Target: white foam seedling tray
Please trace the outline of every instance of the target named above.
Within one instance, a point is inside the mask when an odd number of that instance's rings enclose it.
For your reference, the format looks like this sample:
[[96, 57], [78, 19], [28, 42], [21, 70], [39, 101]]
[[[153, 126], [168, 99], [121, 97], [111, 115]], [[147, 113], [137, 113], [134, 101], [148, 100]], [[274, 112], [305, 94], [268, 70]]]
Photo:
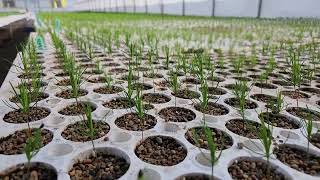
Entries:
[[[96, 93], [92, 90], [103, 85], [96, 83], [83, 82], [82, 88], [88, 91], [88, 95], [78, 98], [82, 101], [89, 101], [95, 105], [97, 109], [93, 113], [95, 119], [100, 119], [108, 114], [104, 120], [110, 125], [110, 130], [107, 135], [94, 141], [97, 148], [104, 147], [128, 160], [130, 166], [127, 172], [119, 179], [137, 179], [138, 173], [140, 169], [146, 169], [145, 174], [145, 179], [160, 180], [167, 180], [174, 179], [182, 175], [193, 173], [202, 173], [210, 175], [211, 168], [208, 162], [198, 148], [187, 141], [185, 137], [186, 132], [190, 127], [200, 126], [203, 122], [201, 113], [194, 109], [192, 102], [194, 101], [177, 98], [177, 106], [187, 108], [191, 110], [196, 114], [196, 118], [192, 121], [184, 123], [166, 122], [157, 114], [162, 108], [174, 106], [174, 100], [170, 90], [161, 91], [153, 89], [144, 91], [144, 93], [155, 92], [163, 94], [171, 97], [171, 101], [163, 104], [156, 104], [154, 109], [147, 112], [157, 118], [157, 123], [155, 127], [144, 132], [144, 137], [160, 135], [169, 136], [174, 138], [184, 145], [187, 150], [187, 156], [182, 162], [176, 165], [167, 167], [149, 164], [139, 159], [134, 152], [135, 148], [141, 139], [141, 132], [128, 131], [118, 128], [114, 123], [115, 119], [130, 111], [129, 109], [123, 110], [111, 110], [101, 105], [106, 101], [122, 94], [104, 95]], [[50, 95], [48, 98], [39, 102], [37, 106], [49, 108], [51, 112], [49, 116], [41, 120], [35, 122], [31, 122], [31, 127], [38, 127], [44, 122], [44, 128], [50, 130], [54, 135], [53, 140], [41, 149], [39, 153], [31, 161], [43, 162], [49, 164], [55, 168], [58, 173], [58, 180], [64, 180], [69, 179], [68, 171], [70, 170], [74, 162], [90, 152], [92, 146], [90, 142], [82, 143], [65, 140], [60, 133], [65, 129], [67, 125], [81, 119], [77, 116], [64, 116], [57, 112], [67, 105], [75, 102], [73, 99], [65, 100], [54, 95], [62, 90], [54, 83], [62, 79], [53, 75], [61, 71], [50, 69], [56, 65], [52, 62], [56, 60], [53, 53], [55, 52], [49, 37], [48, 33], [45, 38], [47, 48], [42, 51], [44, 58], [42, 59], [43, 63], [45, 76], [42, 80], [48, 84], [44, 92]], [[262, 146], [258, 140], [252, 140], [240, 136], [229, 131], [225, 126], [226, 122], [231, 119], [240, 118], [239, 112], [224, 102], [225, 99], [232, 97], [231, 91], [223, 87], [224, 85], [234, 83], [234, 79], [230, 78], [220, 83], [220, 87], [229, 93], [221, 96], [217, 102], [229, 109], [229, 114], [221, 116], [214, 116], [206, 115], [206, 121], [208, 126], [216, 128], [225, 132], [231, 136], [233, 141], [233, 146], [223, 151], [218, 163], [214, 166], [214, 177], [221, 179], [232, 179], [228, 172], [228, 167], [237, 159], [241, 157], [248, 157], [262, 159], [261, 155], [254, 153], [246, 148], [239, 149], [237, 144], [242, 143], [247, 147], [262, 153]], [[273, 132], [273, 136], [277, 141], [282, 140], [289, 144], [297, 146], [307, 147], [307, 140], [301, 133], [301, 129], [290, 130], [274, 127]], [[19, 82], [17, 75], [21, 72], [14, 66], [21, 66], [21, 61], [18, 55], [0, 90], [1, 99], [9, 102], [9, 98], [13, 96], [9, 82], [16, 86]], [[4, 115], [12, 110], [1, 101], [0, 106], [0, 137], [4, 137], [18, 130], [27, 128], [27, 123], [17, 124], [3, 122]], [[270, 162], [290, 178], [299, 180], [304, 179], [319, 179], [319, 177], [314, 177], [303, 173], [293, 169], [273, 157]], [[0, 155], [0, 173], [20, 163], [25, 163], [27, 160], [24, 153], [20, 155]], [[251, 99], [258, 105], [257, 109], [247, 110], [246, 115], [248, 119], [259, 122], [258, 116], [256, 112], [266, 111], [265, 104]], [[311, 110], [320, 111], [315, 103], [320, 98], [316, 95], [309, 94], [312, 98], [300, 100], [299, 106], [304, 107], [307, 105]], [[284, 88], [280, 87], [276, 90], [264, 90], [262, 93], [276, 96], [277, 90], [281, 90]], [[255, 94], [261, 94], [261, 89], [253, 86], [250, 95]], [[285, 97], [285, 101], [291, 106], [295, 106], [295, 100]], [[320, 150], [312, 145], [309, 145], [313, 153], [320, 154]], [[287, 116], [298, 122], [298, 118], [291, 115], [285, 111], [281, 113]], [[144, 78], [144, 83], [152, 85], [153, 83], [152, 79]], [[118, 67], [126, 67], [121, 61], [117, 61], [117, 56], [113, 60], [122, 65]], [[199, 87], [193, 85], [190, 89], [199, 92]], [[167, 77], [165, 69], [157, 72]], [[202, 149], [208, 156], [209, 151]], [[108, 137], [109, 141], [104, 141], [105, 137]], [[157, 79], [154, 81], [161, 81], [164, 79]], [[123, 86], [127, 86], [124, 82]]]

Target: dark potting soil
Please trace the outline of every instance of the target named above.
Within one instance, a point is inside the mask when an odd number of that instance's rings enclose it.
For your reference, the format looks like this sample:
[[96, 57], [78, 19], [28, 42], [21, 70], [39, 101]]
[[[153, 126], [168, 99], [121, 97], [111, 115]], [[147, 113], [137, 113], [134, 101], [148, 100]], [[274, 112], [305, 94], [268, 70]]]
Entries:
[[160, 109], [159, 116], [164, 119], [166, 120], [164, 121], [177, 122], [186, 122], [194, 120], [196, 117], [196, 115], [192, 110], [180, 107], [167, 107], [169, 108], [165, 108], [161, 110]]
[[289, 179], [286, 177], [275, 169], [276, 168], [270, 167], [270, 171], [269, 178], [267, 174], [268, 169], [268, 165], [266, 162], [253, 160], [245, 159], [240, 159], [242, 160], [237, 160], [231, 164], [228, 169], [229, 174], [231, 175], [232, 179], [238, 180], [265, 179], [273, 179], [282, 180]]
[[[234, 98], [228, 98], [230, 99], [226, 99], [225, 102], [227, 104], [231, 106], [236, 108], [240, 108], [240, 103], [238, 99]], [[247, 109], [254, 109], [258, 107], [258, 105], [254, 102], [246, 99], [245, 102], [244, 108]]]
[[144, 116], [141, 120], [139, 117], [137, 113], [128, 113], [120, 117], [115, 120], [115, 124], [120, 128], [132, 131], [140, 131], [147, 130], [152, 128], [156, 125], [157, 121], [156, 118], [151, 115], [147, 114], [144, 114]]
[[42, 107], [30, 107], [28, 112], [25, 113], [20, 109], [12, 111], [11, 111], [4, 116], [3, 119], [5, 122], [12, 123], [24, 123], [37, 121], [42, 119], [46, 117], [50, 114], [50, 110], [46, 108]]
[[[67, 106], [58, 112], [63, 115], [72, 116], [81, 115], [85, 113], [85, 111], [84, 110], [87, 105], [87, 103], [81, 102], [77, 103], [75, 103]], [[96, 109], [96, 107], [95, 107], [89, 103], [90, 106], [92, 111], [95, 111]]]
[[[29, 130], [30, 129], [22, 129], [24, 130], [17, 131], [5, 137], [1, 137], [0, 140], [0, 154], [11, 155], [19, 154], [23, 154], [24, 152], [24, 147], [26, 146], [26, 142], [29, 136], [28, 135], [29, 133], [33, 134], [35, 131], [35, 129], [31, 129], [30, 133]], [[44, 129], [41, 129], [41, 139], [42, 147], [46, 145], [50, 142], [51, 142], [53, 137], [53, 133], [48, 130]]]
[[[188, 130], [185, 135], [186, 139], [192, 144], [200, 148], [209, 149], [207, 138], [207, 136], [203, 127], [196, 127]], [[223, 131], [213, 128], [209, 127], [212, 133], [212, 138], [213, 138], [218, 150], [222, 150], [227, 149], [231, 147], [233, 143], [231, 136], [230, 136], [226, 133]]]
[[202, 104], [196, 104], [194, 105], [195, 109], [201, 112], [209, 115], [216, 116], [225, 115], [229, 113], [229, 110], [225, 107], [224, 106], [213, 102], [209, 102], [206, 109], [205, 109], [200, 105]]
[[300, 128], [300, 124], [292, 119], [286, 116], [281, 114], [277, 114], [269, 112], [265, 112], [260, 114], [259, 113], [259, 118], [264, 120], [267, 123], [271, 124], [273, 126], [282, 128], [287, 129], [296, 129]]
[[110, 127], [106, 122], [100, 121], [93, 121], [93, 127], [95, 131], [94, 136], [95, 137], [91, 137], [90, 134], [90, 129], [87, 121], [79, 121], [75, 123], [68, 125], [64, 131], [62, 132], [61, 136], [66, 139], [71, 141], [80, 142], [84, 142], [94, 140], [100, 138], [104, 136], [109, 132], [110, 128]]
[[77, 162], [73, 166], [69, 173], [71, 180], [82, 180], [93, 179], [100, 180], [117, 179], [124, 175], [127, 171], [129, 168], [130, 164], [123, 158], [112, 154], [107, 152], [99, 152], [94, 156], [92, 155], [85, 159]]
[[38, 162], [32, 162], [30, 165], [30, 167], [27, 163], [23, 164], [19, 164], [15, 167], [7, 172], [3, 175], [1, 173], [0, 178], [0, 179], [7, 180], [37, 180], [57, 180], [57, 174], [56, 170], [52, 167], [51, 167], [46, 164]]
[[118, 93], [124, 90], [123, 89], [123, 88], [116, 86], [106, 87], [108, 86], [102, 86], [104, 87], [99, 87], [99, 88], [92, 90], [95, 92], [101, 94], [113, 94]]
[[299, 148], [286, 145], [280, 145], [274, 149], [274, 153], [276, 156], [278, 160], [294, 169], [298, 170], [299, 171], [310, 175], [315, 176], [320, 174], [320, 156], [317, 156], [311, 153], [311, 151], [308, 155], [307, 151], [300, 149]]
[[[69, 90], [65, 90], [60, 92], [55, 95], [57, 97], [63, 98], [64, 99], [68, 99], [75, 98], [71, 89], [67, 89]], [[87, 95], [89, 93], [85, 90], [81, 89], [77, 92], [77, 97], [79, 97]]]
[[259, 138], [258, 133], [259, 135], [259, 130], [261, 126], [259, 123], [252, 121], [248, 120], [236, 119], [230, 119], [226, 124], [227, 129], [238, 135], [252, 139], [257, 139]]
[[[29, 92], [30, 97], [30, 101], [33, 102], [38, 102], [45, 99], [49, 97], [49, 95], [47, 93], [39, 92], [39, 94], [33, 93], [30, 94]], [[12, 98], [11, 96], [10, 101], [15, 103], [19, 103], [19, 97], [15, 96], [13, 97]]]
[[310, 110], [306, 108], [298, 107], [289, 107], [291, 108], [287, 108], [286, 111], [294, 116], [295, 116], [304, 120], [307, 120], [309, 116], [310, 116], [313, 121], [320, 121], [320, 113], [313, 110]]
[[103, 106], [111, 109], [125, 109], [132, 108], [134, 105], [134, 101], [132, 100], [128, 100], [127, 98], [121, 97], [117, 97], [119, 98], [115, 98], [110, 101], [104, 103]]
[[177, 164], [183, 161], [187, 155], [187, 151], [184, 146], [179, 143], [178, 141], [171, 137], [165, 136], [151, 136], [141, 142], [135, 149], [135, 154], [142, 160], [148, 163], [156, 165], [167, 166], [172, 166]]
[[149, 103], [158, 104], [165, 103], [170, 101], [171, 99], [171, 98], [165, 95], [157, 93], [146, 93], [148, 94], [144, 94], [142, 98], [144, 99], [142, 100]]
[[178, 98], [187, 99], [192, 99], [199, 98], [200, 96], [200, 94], [194, 91], [186, 89], [182, 89], [184, 90], [180, 90], [176, 93], [172, 93], [172, 95], [178, 97]]

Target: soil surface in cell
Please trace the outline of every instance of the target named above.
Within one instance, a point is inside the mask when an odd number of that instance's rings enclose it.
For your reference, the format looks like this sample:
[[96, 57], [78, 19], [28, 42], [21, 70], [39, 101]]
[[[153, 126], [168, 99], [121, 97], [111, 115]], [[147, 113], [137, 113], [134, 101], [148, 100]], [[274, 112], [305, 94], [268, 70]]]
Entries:
[[[31, 103], [32, 102], [37, 102], [45, 99], [49, 97], [49, 95], [45, 93], [41, 92], [37, 93], [30, 93], [32, 94], [29, 93]], [[14, 96], [10, 98], [10, 101], [15, 103], [19, 103], [19, 101], [20, 95], [18, 96]]]
[[201, 105], [202, 104], [196, 104], [194, 105], [195, 109], [203, 113], [210, 115], [216, 116], [225, 115], [229, 113], [229, 110], [225, 107], [224, 106], [213, 102], [209, 102], [207, 106], [208, 107], [204, 109]]
[[[226, 88], [230, 90], [233, 90], [237, 88], [237, 84], [228, 84], [224, 86]], [[246, 87], [245, 90], [248, 91], [249, 91], [249, 87]]]
[[[23, 85], [25, 85], [28, 89], [30, 92], [32, 89], [33, 84], [32, 83], [34, 82], [30, 81], [29, 82], [25, 82], [21, 83], [17, 86], [19, 88]], [[43, 87], [49, 85], [45, 82], [41, 81], [38, 83], [37, 84], [38, 87]]]
[[99, 87], [99, 88], [92, 90], [95, 92], [101, 94], [113, 94], [118, 93], [124, 90], [123, 89], [123, 88], [115, 86], [108, 87], [106, 86], [102, 86], [104, 87]]
[[259, 130], [261, 126], [259, 123], [252, 121], [248, 120], [236, 119], [230, 119], [226, 124], [227, 129], [238, 135], [252, 139], [258, 139], [259, 137]]
[[296, 91], [281, 91], [281, 93], [285, 96], [287, 96], [293, 99], [307, 98], [311, 97], [310, 96], [304, 93]]
[[310, 116], [313, 121], [320, 121], [320, 113], [312, 110], [308, 110], [307, 108], [295, 107], [290, 107], [292, 108], [287, 108], [286, 111], [294, 116], [298, 117], [304, 120], [307, 120], [309, 117]]
[[278, 114], [268, 112], [264, 112], [264, 113], [259, 114], [259, 118], [264, 120], [266, 122], [272, 125], [273, 126], [282, 128], [287, 129], [296, 129], [300, 128], [300, 127], [299, 123], [298, 123], [284, 115], [278, 113]]
[[[212, 87], [208, 87], [208, 93], [212, 95], [223, 95], [227, 93], [228, 92], [220, 88]], [[201, 92], [201, 87], [200, 90]]]
[[231, 164], [228, 169], [229, 174], [231, 175], [232, 179], [239, 180], [243, 180], [243, 179], [247, 180], [254, 179], [272, 179], [283, 180], [288, 179], [282, 174], [278, 172], [275, 168], [271, 167], [270, 168], [270, 173], [268, 177], [267, 173], [268, 169], [268, 165], [266, 162], [260, 161], [251, 160], [247, 159], [242, 159], [244, 160], [237, 160]]
[[57, 174], [56, 170], [43, 163], [36, 162], [32, 162], [30, 165], [30, 167], [27, 163], [23, 164], [19, 164], [15, 167], [11, 169], [7, 172], [5, 174], [1, 174], [0, 177], [0, 179], [7, 180], [30, 180], [57, 180]]
[[[33, 135], [35, 133], [36, 129], [22, 129], [24, 130], [17, 131], [5, 137], [0, 138], [0, 154], [10, 155], [19, 154], [23, 154], [24, 152], [24, 147], [26, 146], [26, 142], [29, 136]], [[41, 129], [41, 147], [42, 147], [48, 144], [48, 143], [52, 141], [53, 135], [50, 131], [45, 129]]]
[[160, 109], [159, 116], [167, 121], [174, 122], [186, 122], [194, 120], [196, 117], [196, 115], [192, 110], [180, 107], [167, 107], [169, 108], [165, 108], [161, 110]]
[[80, 180], [97, 179], [106, 180], [113, 179], [117, 179], [124, 175], [127, 171], [128, 170], [130, 165], [124, 158], [105, 152], [99, 152], [94, 156], [92, 155], [85, 159], [77, 162], [73, 166], [69, 173], [71, 180]]
[[136, 113], [128, 113], [116, 119], [115, 124], [120, 128], [132, 131], [140, 131], [147, 130], [152, 128], [156, 125], [157, 121], [156, 118], [151, 115], [145, 113], [143, 118], [139, 118], [138, 114]]
[[106, 82], [106, 78], [104, 77], [98, 76], [100, 77], [94, 77], [86, 80], [89, 82], [92, 83], [102, 83]]
[[179, 98], [186, 99], [192, 99], [199, 98], [200, 96], [200, 94], [194, 91], [186, 89], [181, 89], [183, 90], [178, 90], [177, 93], [173, 93], [171, 94]]
[[20, 109], [12, 111], [6, 114], [5, 115], [3, 118], [4, 121], [10, 123], [25, 123], [37, 121], [42, 119], [46, 117], [50, 114], [50, 112], [47, 108], [41, 107], [31, 107], [28, 109], [30, 110], [25, 113]]
[[196, 173], [194, 174], [190, 174], [184, 175], [175, 179], [176, 180], [217, 180], [217, 178], [213, 177], [212, 177], [209, 175]]
[[156, 93], [147, 93], [149, 94], [144, 94], [142, 98], [144, 99], [142, 100], [149, 103], [158, 104], [165, 103], [170, 101], [171, 99], [171, 98], [165, 95]]
[[269, 104], [275, 104], [277, 102], [277, 98], [273, 96], [264, 94], [253, 94], [255, 95], [251, 95], [250, 97], [255, 100]]
[[207, 80], [218, 82], [222, 82], [226, 80], [225, 79], [221, 77], [215, 76], [207, 78]]
[[256, 82], [258, 83], [254, 83], [253, 85], [259, 88], [268, 89], [275, 89], [278, 87], [272, 84], [266, 83], [262, 83]]
[[161, 80], [163, 81], [159, 81], [154, 83], [156, 86], [163, 87], [168, 87], [169, 86], [169, 82], [165, 80]]
[[148, 90], [153, 88], [151, 85], [142, 83], [136, 83], [132, 85], [132, 89], [135, 90], [139, 90], [137, 89], [144, 90]]
[[162, 74], [154, 73], [144, 73], [143, 76], [149, 78], [163, 78], [163, 75]]
[[127, 98], [119, 97], [120, 98], [115, 98], [110, 101], [104, 103], [103, 106], [107, 107], [111, 109], [125, 109], [132, 108], [134, 105], [134, 101], [132, 100], [128, 100]]
[[199, 80], [195, 78], [186, 78], [182, 80], [183, 83], [190, 84], [200, 84], [200, 80]]
[[142, 160], [148, 163], [156, 165], [167, 166], [172, 166], [177, 164], [183, 161], [185, 158], [187, 154], [187, 150], [178, 141], [171, 137], [165, 136], [151, 136], [144, 140], [137, 146], [135, 150], [135, 154]]
[[310, 152], [309, 154], [305, 151], [296, 147], [292, 147], [287, 145], [280, 145], [274, 149], [274, 153], [276, 156], [278, 160], [294, 169], [307, 174], [315, 176], [320, 174], [320, 156], [315, 155]]
[[26, 73], [19, 75], [18, 78], [25, 79], [30, 79], [36, 77], [36, 78], [40, 78], [46, 75], [43, 73], [41, 73], [37, 74], [33, 73], [24, 74]]
[[301, 91], [303, 91], [309, 93], [316, 94], [320, 94], [320, 90], [315, 88], [308, 87], [304, 87], [299, 89]]
[[[123, 77], [122, 75], [120, 79], [126, 81], [128, 81], [128, 77], [130, 76], [127, 75], [123, 75]], [[137, 76], [133, 75], [132, 78], [133, 81], [135, 81], [139, 80], [139, 76]]]
[[128, 71], [127, 69], [121, 68], [112, 68], [114, 69], [110, 69], [109, 72], [117, 74], [124, 73]]
[[75, 123], [68, 125], [64, 131], [62, 132], [61, 136], [66, 139], [71, 141], [80, 142], [84, 142], [94, 140], [100, 138], [104, 136], [108, 133], [110, 129], [109, 125], [105, 122], [101, 121], [93, 121], [94, 136], [92, 138], [90, 135], [90, 126], [87, 121], [79, 121]]
[[[203, 127], [196, 127], [188, 130], [185, 135], [186, 139], [192, 144], [198, 147], [206, 149], [209, 149], [208, 145], [207, 136]], [[226, 133], [220, 130], [213, 128], [209, 127], [212, 133], [212, 137], [216, 145], [218, 150], [220, 150], [227, 149], [231, 147], [233, 143], [231, 136], [230, 136]]]
[[60, 86], [69, 86], [71, 84], [70, 79], [64, 79], [59, 81], [55, 84], [57, 85]]
[[95, 111], [96, 107], [95, 107], [89, 103], [81, 102], [79, 103], [75, 103], [67, 106], [58, 112], [60, 113], [60, 114], [69, 116], [73, 116], [80, 115], [85, 113], [85, 111], [84, 111], [86, 106], [89, 105], [92, 111]]
[[[240, 108], [240, 101], [236, 98], [228, 98], [230, 99], [226, 99], [225, 102], [227, 104], [231, 106], [236, 108]], [[256, 103], [252, 101], [246, 99], [245, 102], [244, 108], [247, 109], [254, 109], [258, 107]]]
[[272, 83], [277, 85], [286, 86], [292, 86], [292, 84], [290, 82], [282, 80], [273, 80]]
[[[60, 98], [67, 99], [75, 98], [71, 89], [67, 89], [69, 90], [65, 90], [56, 94], [55, 96]], [[76, 96], [79, 97], [87, 95], [89, 93], [85, 90], [82, 89], [78, 90], [78, 91]]]

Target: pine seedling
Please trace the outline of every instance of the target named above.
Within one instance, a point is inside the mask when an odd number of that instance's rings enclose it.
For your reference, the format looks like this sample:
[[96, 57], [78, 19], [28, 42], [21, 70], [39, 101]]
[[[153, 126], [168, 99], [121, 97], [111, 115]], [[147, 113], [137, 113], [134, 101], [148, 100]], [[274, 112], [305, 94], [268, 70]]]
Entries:
[[[313, 123], [312, 115], [311, 115], [310, 111], [307, 112], [309, 112], [306, 117], [307, 118], [302, 118], [302, 120], [303, 128], [301, 129], [302, 133], [306, 138], [308, 142], [307, 143], [307, 156], [309, 159], [310, 155], [310, 142], [312, 137]], [[308, 106], [307, 109], [309, 110]]]
[[[178, 93], [180, 85], [177, 74], [177, 72], [175, 72], [171, 75], [173, 76], [168, 76], [170, 77], [169, 81], [169, 85], [171, 89], [175, 95]], [[175, 107], [176, 105], [176, 96], [174, 96], [175, 98]]]
[[[299, 93], [299, 89], [297, 89], [298, 86], [299, 88], [303, 80], [303, 70], [302, 63], [301, 65], [299, 58], [300, 56], [299, 49], [297, 53], [295, 52], [293, 51], [295, 50], [290, 49], [289, 52], [290, 63], [291, 69], [290, 78], [291, 76], [291, 81], [293, 85], [296, 92]], [[296, 103], [298, 108], [298, 99], [300, 98], [296, 98]]]
[[94, 126], [92, 115], [92, 111], [91, 106], [87, 103], [86, 102], [84, 109], [86, 124], [86, 125], [88, 129], [87, 135], [90, 137], [92, 146], [93, 148], [93, 153], [95, 157], [96, 152], [95, 145], [94, 146], [94, 141], [93, 141], [96, 134], [96, 130]]
[[163, 50], [165, 54], [165, 65], [167, 69], [169, 69], [170, 55], [170, 48], [168, 46], [164, 46], [163, 49]]
[[209, 95], [208, 91], [209, 91], [207, 82], [205, 80], [201, 82], [201, 89], [200, 87], [201, 95], [202, 95], [200, 101], [201, 106], [202, 110], [205, 110], [203, 111], [207, 110], [209, 102]]
[[272, 133], [272, 126], [271, 129], [269, 124], [267, 124], [267, 127], [264, 120], [262, 116], [260, 117], [261, 125], [259, 129], [259, 134], [258, 132], [259, 139], [263, 146], [264, 150], [264, 156], [266, 157], [267, 161], [267, 176], [269, 180], [270, 174], [270, 157], [272, 153], [272, 148], [271, 150], [272, 142], [272, 138], [273, 140]]
[[271, 104], [269, 104], [274, 112], [274, 113], [278, 114], [279, 113], [283, 110], [284, 106], [284, 97], [281, 92], [279, 92], [277, 93], [276, 102], [268, 102]]
[[143, 138], [143, 134], [144, 130], [143, 130], [145, 122], [144, 120], [145, 116], [145, 110], [142, 97], [142, 92], [140, 88], [138, 88], [137, 93], [135, 97], [135, 110], [138, 117], [142, 124], [142, 140]]
[[233, 93], [236, 97], [239, 103], [239, 111], [243, 119], [244, 121], [245, 119], [245, 113], [246, 98], [249, 93], [247, 83], [246, 81], [237, 81], [234, 88]]
[[41, 71], [41, 66], [39, 65], [35, 65], [34, 68], [34, 73], [31, 74], [31, 84], [30, 93], [32, 97], [32, 98], [36, 99], [40, 96], [41, 92], [41, 79], [40, 75]]
[[[129, 51], [131, 60], [133, 60], [135, 53], [135, 47], [136, 49], [135, 44], [131, 43], [129, 45]], [[130, 62], [129, 61], [129, 63], [130, 63]]]
[[[21, 80], [21, 82], [18, 86], [18, 91], [15, 89], [11, 82], [9, 82], [13, 93], [19, 102], [15, 104], [21, 109], [21, 110], [24, 114], [28, 113], [30, 108], [31, 101], [31, 97], [29, 92], [27, 83], [23, 80]], [[11, 107], [14, 109], [16, 109], [10, 105], [8, 106]]]
[[95, 66], [95, 70], [94, 68], [95, 73], [99, 74], [103, 73], [101, 62], [99, 60], [97, 62], [96, 60]]
[[41, 126], [34, 131], [31, 136], [27, 139], [25, 147], [24, 145], [24, 150], [27, 160], [27, 171], [30, 178], [30, 174], [31, 162], [32, 158], [36, 156], [40, 150], [41, 146], [42, 148], [42, 143], [41, 130], [43, 126], [42, 124]]
[[133, 71], [131, 65], [129, 65], [129, 69], [127, 79], [127, 89], [128, 89], [125, 93], [129, 102], [131, 102], [133, 94]]
[[217, 154], [218, 148], [214, 140], [214, 138], [211, 130], [205, 123], [204, 126], [204, 130], [206, 137], [207, 143], [208, 141], [208, 146], [210, 153], [211, 172], [211, 176], [213, 179], [214, 171], [214, 166], [218, 161], [220, 158], [222, 154], [222, 152], [221, 150], [217, 157]]
[[104, 73], [105, 85], [108, 89], [111, 89], [112, 87], [113, 82], [113, 78], [112, 78], [111, 74], [108, 74]]
[[310, 85], [311, 85], [311, 83], [315, 75], [315, 68], [312, 68], [310, 64], [304, 71], [304, 73], [303, 73], [305, 78], [307, 79]]

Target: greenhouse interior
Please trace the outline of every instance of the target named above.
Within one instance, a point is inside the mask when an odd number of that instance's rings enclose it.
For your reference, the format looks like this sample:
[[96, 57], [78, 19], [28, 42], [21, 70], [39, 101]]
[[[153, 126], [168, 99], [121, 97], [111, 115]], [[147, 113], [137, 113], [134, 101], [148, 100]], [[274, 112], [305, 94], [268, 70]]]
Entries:
[[233, 180], [320, 180], [320, 0], [0, 0], [0, 180]]

